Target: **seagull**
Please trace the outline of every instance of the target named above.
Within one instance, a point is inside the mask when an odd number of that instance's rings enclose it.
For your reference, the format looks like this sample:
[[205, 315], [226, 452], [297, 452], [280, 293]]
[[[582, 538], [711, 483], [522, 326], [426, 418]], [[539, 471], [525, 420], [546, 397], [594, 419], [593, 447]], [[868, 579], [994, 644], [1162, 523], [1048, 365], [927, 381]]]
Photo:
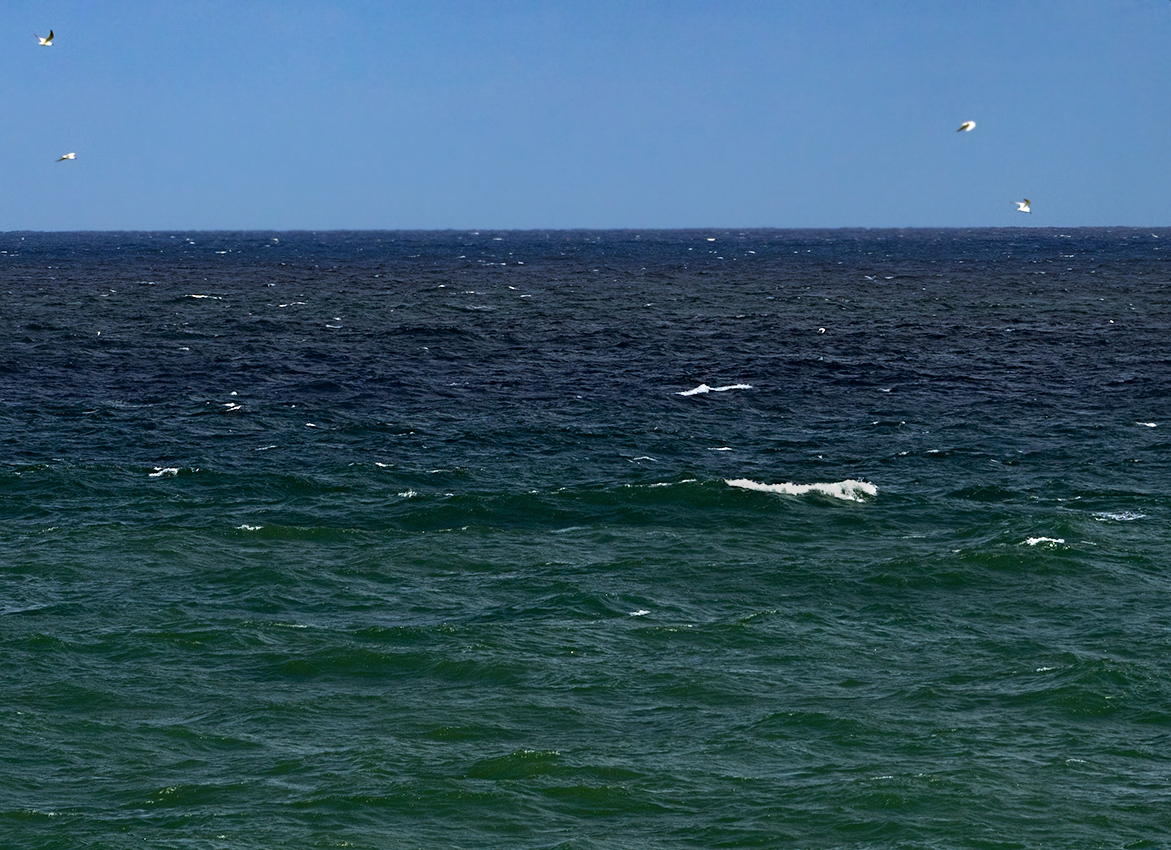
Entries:
[[1029, 199], [1025, 198], [1023, 201], [1015, 202], [1017, 207], [1018, 212], [1031, 213], [1030, 205], [1031, 203]]
[[74, 160], [76, 155], [74, 152], [70, 152], [63, 155], [56, 161], [58, 162], [66, 160]]
[[54, 35], [53, 31], [51, 29], [47, 38], [34, 34], [37, 39], [38, 37], [39, 45], [42, 46], [52, 46]]
[[969, 131], [975, 128], [977, 122], [970, 120], [963, 122], [956, 132]]

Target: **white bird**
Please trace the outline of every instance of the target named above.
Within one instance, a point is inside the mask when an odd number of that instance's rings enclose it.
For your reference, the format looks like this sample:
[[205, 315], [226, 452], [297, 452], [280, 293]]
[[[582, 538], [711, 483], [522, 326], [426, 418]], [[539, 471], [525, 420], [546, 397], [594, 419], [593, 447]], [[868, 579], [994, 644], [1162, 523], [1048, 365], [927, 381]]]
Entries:
[[38, 41], [40, 46], [52, 46], [54, 35], [53, 31], [51, 29], [48, 37], [41, 37], [38, 35], [34, 34]]
[[1021, 212], [1027, 213], [1031, 213], [1030, 207], [1031, 203], [1029, 199], [1025, 198], [1023, 201], [1015, 202], [1017, 206], [1017, 210]]
[[66, 160], [74, 160], [76, 155], [74, 152], [70, 152], [63, 155], [56, 161], [58, 162]]
[[977, 122], [970, 120], [963, 122], [956, 132], [969, 131], [975, 128]]

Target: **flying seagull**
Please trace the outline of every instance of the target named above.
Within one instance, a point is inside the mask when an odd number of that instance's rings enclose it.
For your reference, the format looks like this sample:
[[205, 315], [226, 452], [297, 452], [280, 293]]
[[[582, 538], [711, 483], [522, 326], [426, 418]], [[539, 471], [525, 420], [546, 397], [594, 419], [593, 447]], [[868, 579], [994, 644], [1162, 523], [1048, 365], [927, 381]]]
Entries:
[[1031, 203], [1029, 199], [1025, 198], [1023, 201], [1015, 202], [1017, 206], [1017, 210], [1021, 212], [1027, 213], [1031, 213], [1030, 205]]
[[970, 120], [963, 122], [956, 132], [969, 131], [975, 128], [977, 122]]
[[48, 38], [33, 34], [38, 38], [39, 44], [41, 46], [52, 46], [54, 35], [53, 31], [51, 29]]
[[66, 160], [74, 160], [76, 155], [74, 152], [70, 152], [63, 155], [56, 161], [58, 162]]

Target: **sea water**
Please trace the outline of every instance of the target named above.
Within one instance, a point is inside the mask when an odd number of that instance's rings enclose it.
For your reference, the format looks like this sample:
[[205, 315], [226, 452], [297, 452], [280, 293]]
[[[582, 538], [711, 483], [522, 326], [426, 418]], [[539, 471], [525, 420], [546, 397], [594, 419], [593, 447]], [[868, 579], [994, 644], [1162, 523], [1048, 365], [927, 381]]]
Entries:
[[0, 846], [28, 848], [1157, 848], [1171, 844], [1171, 229], [0, 234]]

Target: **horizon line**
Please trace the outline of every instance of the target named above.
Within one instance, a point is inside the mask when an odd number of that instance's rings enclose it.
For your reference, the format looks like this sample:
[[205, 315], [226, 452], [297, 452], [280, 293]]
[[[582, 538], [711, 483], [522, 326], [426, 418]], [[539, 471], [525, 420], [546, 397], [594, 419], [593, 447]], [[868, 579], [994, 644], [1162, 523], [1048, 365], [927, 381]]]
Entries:
[[735, 233], [791, 231], [959, 231], [986, 230], [1171, 230], [1171, 224], [1153, 225], [1114, 224], [1108, 225], [1015, 225], [952, 225], [938, 226], [928, 225], [854, 226], [850, 225], [828, 226], [772, 226], [768, 225], [744, 227], [726, 226], [636, 227], [454, 227], [432, 228], [272, 228], [259, 227], [237, 228], [175, 228], [155, 229], [133, 228], [44, 230], [38, 229], [0, 230], [0, 236], [18, 235], [155, 233], [162, 234], [193, 233], [276, 233], [307, 234], [336, 233], [458, 233], [469, 234], [492, 233], [617, 233], [712, 232]]

